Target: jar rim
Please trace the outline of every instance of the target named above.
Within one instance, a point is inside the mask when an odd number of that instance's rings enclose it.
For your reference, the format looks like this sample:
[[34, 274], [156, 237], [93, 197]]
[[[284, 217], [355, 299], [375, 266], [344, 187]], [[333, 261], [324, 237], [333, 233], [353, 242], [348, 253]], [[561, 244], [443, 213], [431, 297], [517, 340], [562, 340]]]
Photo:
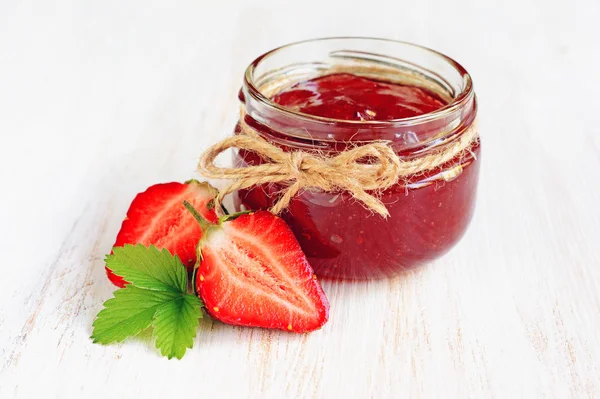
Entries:
[[[318, 122], [361, 127], [376, 126], [387, 126], [392, 125], [403, 126], [424, 123], [443, 118], [459, 109], [471, 100], [474, 95], [472, 80], [470, 75], [463, 66], [450, 57], [433, 49], [423, 46], [408, 42], [384, 38], [353, 36], [341, 36], [337, 37], [326, 37], [304, 40], [291, 43], [273, 49], [257, 57], [247, 68], [244, 75], [244, 83], [248, 93], [265, 106], [293, 117]], [[261, 62], [270, 56], [282, 51], [299, 45], [333, 40], [351, 40], [384, 42], [403, 45], [422, 50], [445, 61], [459, 73], [463, 80], [464, 86], [460, 92], [453, 96], [452, 100], [442, 107], [434, 111], [410, 117], [386, 120], [352, 120], [332, 118], [314, 115], [294, 110], [281, 105], [271, 100], [268, 96], [264, 95], [254, 82], [254, 72]]]

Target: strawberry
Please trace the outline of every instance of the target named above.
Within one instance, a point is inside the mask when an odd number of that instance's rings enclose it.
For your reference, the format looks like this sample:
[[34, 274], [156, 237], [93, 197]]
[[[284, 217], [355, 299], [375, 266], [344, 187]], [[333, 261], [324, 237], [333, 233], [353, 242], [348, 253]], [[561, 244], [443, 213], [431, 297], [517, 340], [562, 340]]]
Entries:
[[201, 256], [196, 274], [196, 289], [204, 303], [207, 311], [212, 317], [228, 324], [278, 329], [296, 332], [308, 332], [322, 327], [328, 318], [329, 303], [312, 269], [291, 230], [282, 219], [266, 211], [261, 211], [226, 216], [220, 219], [218, 224], [209, 224], [190, 204], [186, 203], [186, 207], [196, 218], [205, 232], [197, 248]]
[[[129, 244], [153, 245], [160, 249], [166, 248], [172, 255], [177, 255], [190, 271], [196, 262], [196, 246], [202, 235], [202, 230], [183, 205], [184, 200], [192, 203], [209, 222], [216, 223], [218, 219], [210, 204], [218, 192], [207, 183], [200, 183], [194, 180], [190, 180], [184, 184], [176, 182], [153, 185], [143, 192], [138, 194], [132, 202], [118, 234], [114, 246], [119, 247]], [[108, 277], [115, 285], [122, 287], [127, 283], [124, 279], [114, 274], [110, 269], [106, 268]]]

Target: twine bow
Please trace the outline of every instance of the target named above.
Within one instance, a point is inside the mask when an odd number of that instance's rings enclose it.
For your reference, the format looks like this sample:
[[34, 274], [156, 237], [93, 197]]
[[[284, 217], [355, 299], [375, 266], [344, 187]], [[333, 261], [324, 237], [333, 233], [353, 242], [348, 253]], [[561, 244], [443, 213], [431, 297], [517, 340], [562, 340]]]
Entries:
[[[334, 156], [329, 156], [301, 151], [287, 152], [265, 140], [247, 125], [242, 117], [240, 124], [242, 129], [241, 134], [226, 139], [210, 147], [201, 157], [199, 163], [199, 172], [207, 178], [232, 179], [232, 183], [219, 192], [215, 200], [217, 210], [226, 195], [235, 191], [267, 183], [284, 183], [285, 187], [280, 197], [270, 210], [275, 214], [280, 213], [301, 189], [316, 188], [326, 192], [341, 191], [345, 190], [368, 208], [385, 218], [389, 216], [388, 210], [376, 194], [396, 184], [401, 177], [432, 169], [452, 159], [462, 151], [468, 150], [474, 141], [479, 138], [474, 125], [454, 143], [440, 152], [408, 161], [402, 161], [386, 141], [375, 141], [368, 144], [348, 149]], [[253, 152], [259, 155], [266, 163], [244, 167], [225, 168], [216, 166], [214, 162], [218, 155], [231, 148], [236, 148]], [[371, 194], [366, 191], [375, 192]]]

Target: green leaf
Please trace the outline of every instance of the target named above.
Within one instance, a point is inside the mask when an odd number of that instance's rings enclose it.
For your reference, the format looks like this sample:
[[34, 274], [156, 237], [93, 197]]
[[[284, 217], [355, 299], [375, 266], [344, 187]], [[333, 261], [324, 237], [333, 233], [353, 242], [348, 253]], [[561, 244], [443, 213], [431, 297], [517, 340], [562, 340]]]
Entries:
[[160, 251], [154, 246], [146, 247], [142, 245], [128, 245], [121, 247], [113, 247], [113, 254], [106, 256], [106, 266], [117, 275], [122, 277], [131, 284], [139, 288], [156, 291], [167, 291], [183, 293], [187, 292], [187, 271], [177, 256], [171, 255], [168, 250], [164, 249]]
[[94, 343], [107, 344], [115, 342], [121, 342], [128, 337], [134, 336], [150, 326], [157, 310], [166, 303], [173, 300], [182, 294], [170, 291], [152, 291], [135, 287], [129, 284], [125, 287], [114, 292], [114, 298], [107, 300], [104, 304], [104, 309], [100, 311], [96, 319], [93, 324], [93, 332], [91, 337]]
[[160, 251], [154, 247], [128, 245], [113, 248], [114, 253], [106, 258], [107, 266], [116, 274], [123, 277], [130, 284], [114, 292], [114, 297], [106, 301], [93, 324], [92, 340], [96, 343], [106, 344], [122, 341], [128, 337], [134, 336], [152, 325], [154, 329], [153, 335], [156, 339], [156, 346], [164, 356], [182, 358], [187, 348], [191, 348], [202, 313], [201, 309], [203, 305], [200, 299], [194, 295], [187, 294], [187, 271], [177, 256], [173, 256], [166, 250]]
[[156, 310], [152, 324], [154, 328], [154, 335], [156, 338], [156, 347], [160, 350], [162, 355], [169, 358], [176, 357], [180, 360], [184, 355], [187, 348], [192, 348], [193, 344], [193, 340], [196, 335], [196, 331], [199, 324], [199, 320], [202, 316], [202, 303], [198, 297], [188, 294], [184, 294], [166, 303]]

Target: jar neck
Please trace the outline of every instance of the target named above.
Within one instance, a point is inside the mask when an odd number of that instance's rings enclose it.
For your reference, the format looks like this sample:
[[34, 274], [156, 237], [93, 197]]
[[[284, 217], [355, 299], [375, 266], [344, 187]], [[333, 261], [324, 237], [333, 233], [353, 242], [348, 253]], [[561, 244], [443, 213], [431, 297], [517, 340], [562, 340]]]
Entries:
[[401, 155], [420, 154], [427, 150], [452, 142], [474, 124], [477, 111], [477, 102], [474, 94], [460, 106], [436, 118], [409, 123], [385, 122], [374, 124], [327, 122], [274, 110], [246, 94], [240, 94], [242, 116], [246, 124], [266, 139], [281, 146], [293, 149], [329, 151], [342, 151], [350, 145], [358, 145], [378, 140], [389, 141], [396, 152]]

